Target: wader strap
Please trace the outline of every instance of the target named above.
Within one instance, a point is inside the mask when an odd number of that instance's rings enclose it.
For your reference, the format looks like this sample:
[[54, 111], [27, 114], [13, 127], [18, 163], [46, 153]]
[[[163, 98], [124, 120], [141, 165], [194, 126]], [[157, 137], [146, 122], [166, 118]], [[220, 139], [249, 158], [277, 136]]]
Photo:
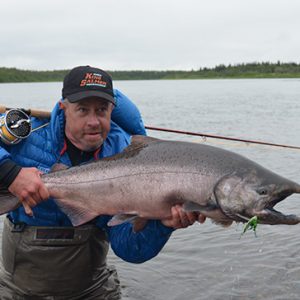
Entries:
[[[108, 270], [106, 263], [106, 258], [108, 250], [108, 242], [105, 232], [94, 225], [85, 225], [74, 228], [72, 227], [45, 227], [25, 226], [20, 230], [6, 218], [4, 222], [4, 226], [2, 242], [3, 265], [5, 270], [9, 275], [13, 284], [26, 295], [43, 296], [49, 295], [58, 296], [69, 296], [103, 286], [108, 282], [112, 272]], [[118, 286], [113, 286], [109, 287], [118, 290]]]

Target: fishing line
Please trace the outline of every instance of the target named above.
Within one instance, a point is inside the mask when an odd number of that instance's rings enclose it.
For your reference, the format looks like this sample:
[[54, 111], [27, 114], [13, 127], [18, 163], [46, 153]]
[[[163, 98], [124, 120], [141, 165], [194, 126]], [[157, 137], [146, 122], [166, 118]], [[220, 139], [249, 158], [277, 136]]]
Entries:
[[[32, 109], [18, 109], [8, 108], [4, 106], [0, 106], [0, 113], [3, 113], [4, 115], [0, 117], [0, 137], [2, 141], [9, 144], [16, 143], [25, 138], [29, 136], [32, 131], [35, 131], [43, 127], [48, 125], [49, 123], [44, 124], [34, 129], [31, 128], [30, 116], [42, 119], [50, 119], [51, 113], [47, 111], [38, 110]], [[217, 135], [195, 132], [166, 128], [150, 126], [145, 126], [146, 129], [150, 130], [181, 134], [201, 137], [205, 141], [206, 138], [218, 139], [245, 143], [250, 144], [255, 144], [262, 145], [285, 148], [297, 150], [300, 150], [300, 146], [288, 145], [255, 140], [246, 139]], [[14, 115], [13, 122], [8, 122], [9, 112], [13, 111], [17, 116]]]
[[156, 127], [150, 126], [145, 126], [145, 128], [149, 130], [162, 131], [166, 132], [182, 134], [195, 136], [199, 136], [203, 138], [209, 138], [227, 140], [231, 141], [242, 142], [251, 144], [268, 145], [266, 146], [280, 147], [292, 149], [300, 150], [300, 146], [287, 145], [267, 142], [254, 140], [250, 140], [246, 139], [236, 138], [225, 136], [216, 135], [201, 133], [192, 132], [188, 131], [177, 130], [173, 129]]

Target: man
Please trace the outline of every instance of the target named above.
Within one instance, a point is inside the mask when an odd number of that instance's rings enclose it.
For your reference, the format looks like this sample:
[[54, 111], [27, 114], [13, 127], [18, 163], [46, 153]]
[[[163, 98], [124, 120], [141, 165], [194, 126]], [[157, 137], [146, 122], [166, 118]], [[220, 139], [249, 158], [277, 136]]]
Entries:
[[[56, 205], [42, 181], [40, 175], [44, 172], [48, 172], [55, 163], [61, 163], [72, 166], [113, 155], [122, 151], [130, 142], [130, 135], [110, 119], [115, 105], [115, 100], [111, 77], [101, 69], [85, 66], [72, 69], [65, 78], [62, 93], [63, 99], [57, 104], [52, 113], [50, 123], [44, 127], [45, 122], [34, 118], [31, 125], [37, 129], [27, 139], [16, 145], [1, 144], [0, 153], [0, 183], [19, 199], [23, 205], [9, 214], [5, 221], [3, 235], [3, 268], [0, 280], [0, 299], [120, 299], [121, 295], [117, 272], [106, 264], [106, 259], [109, 242], [116, 255], [129, 262], [141, 263], [157, 255], [169, 238], [174, 228], [182, 228], [191, 225], [198, 219], [203, 223], [204, 217], [191, 213], [185, 214], [178, 205], [172, 208], [172, 217], [163, 221], [149, 220], [141, 232], [133, 232], [131, 223], [127, 223], [112, 227], [106, 226], [110, 216], [101, 216], [88, 224], [74, 228], [68, 218]], [[118, 116], [121, 124], [127, 117], [126, 110]], [[133, 134], [141, 129], [135, 128]]]

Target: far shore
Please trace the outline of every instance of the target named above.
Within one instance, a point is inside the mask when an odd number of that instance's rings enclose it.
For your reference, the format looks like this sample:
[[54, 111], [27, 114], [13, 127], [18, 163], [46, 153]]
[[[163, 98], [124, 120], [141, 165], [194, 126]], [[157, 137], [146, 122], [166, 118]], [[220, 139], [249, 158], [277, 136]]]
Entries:
[[[294, 63], [283, 63], [279, 62], [275, 63], [266, 63], [250, 63], [234, 65], [219, 65], [213, 68], [201, 68], [197, 70], [183, 71], [185, 70], [168, 70], [164, 71], [146, 70], [113, 71], [107, 70], [111, 75], [114, 80], [165, 80], [188, 79], [240, 79], [263, 78], [300, 78], [300, 64]], [[13, 68], [0, 67], [0, 83], [34, 82], [61, 82], [69, 70], [38, 71], [32, 70], [24, 70]]]

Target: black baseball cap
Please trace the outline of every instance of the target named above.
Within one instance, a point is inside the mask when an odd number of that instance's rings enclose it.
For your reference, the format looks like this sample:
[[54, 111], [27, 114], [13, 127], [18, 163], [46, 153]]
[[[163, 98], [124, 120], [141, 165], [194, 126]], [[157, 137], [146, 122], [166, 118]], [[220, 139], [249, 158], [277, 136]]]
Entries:
[[89, 66], [80, 66], [72, 69], [65, 77], [63, 83], [62, 95], [63, 99], [67, 98], [71, 103], [73, 103], [89, 97], [96, 97], [107, 100], [114, 104], [115, 104], [113, 89], [112, 79], [110, 75], [106, 72], [100, 69]]

